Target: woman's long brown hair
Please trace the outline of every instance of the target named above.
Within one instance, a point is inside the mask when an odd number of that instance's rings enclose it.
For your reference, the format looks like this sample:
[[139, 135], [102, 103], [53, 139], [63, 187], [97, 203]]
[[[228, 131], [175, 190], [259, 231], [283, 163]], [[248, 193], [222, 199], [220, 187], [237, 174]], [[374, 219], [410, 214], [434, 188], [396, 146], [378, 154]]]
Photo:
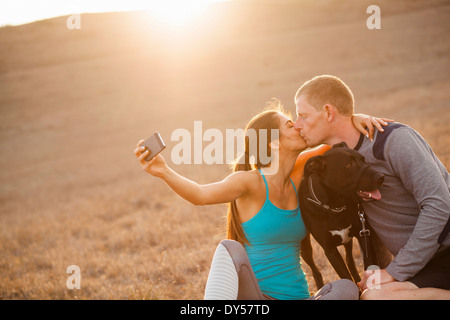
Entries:
[[[270, 162], [266, 163], [261, 163], [259, 148], [260, 130], [264, 128], [267, 135], [265, 141], [267, 141], [267, 156], [271, 158], [271, 150], [269, 144], [272, 140], [271, 130], [275, 129], [279, 130], [280, 126], [279, 119], [277, 115], [284, 112], [281, 105], [276, 104], [256, 115], [250, 120], [245, 129], [245, 141], [244, 154], [238, 159], [234, 163], [232, 167], [233, 172], [240, 171], [248, 171], [265, 167], [270, 166]], [[249, 243], [243, 230], [236, 205], [236, 201], [232, 201], [229, 205], [227, 216], [227, 238], [237, 241], [244, 245]], [[256, 135], [247, 135], [249, 129], [255, 130]], [[256, 146], [256, 148], [250, 148], [250, 146]], [[256, 154], [251, 154], [251, 152], [256, 152]]]

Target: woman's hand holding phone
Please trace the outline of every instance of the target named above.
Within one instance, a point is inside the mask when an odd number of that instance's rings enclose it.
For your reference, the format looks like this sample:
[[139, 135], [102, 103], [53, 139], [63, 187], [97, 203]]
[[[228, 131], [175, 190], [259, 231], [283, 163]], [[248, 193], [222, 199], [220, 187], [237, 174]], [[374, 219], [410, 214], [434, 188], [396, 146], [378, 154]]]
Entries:
[[165, 160], [161, 154], [158, 154], [149, 161], [145, 161], [150, 152], [145, 146], [141, 146], [144, 142], [144, 140], [140, 140], [137, 145], [136, 149], [133, 151], [138, 159], [143, 170], [152, 175], [156, 177], [162, 178], [166, 174], [169, 169]]

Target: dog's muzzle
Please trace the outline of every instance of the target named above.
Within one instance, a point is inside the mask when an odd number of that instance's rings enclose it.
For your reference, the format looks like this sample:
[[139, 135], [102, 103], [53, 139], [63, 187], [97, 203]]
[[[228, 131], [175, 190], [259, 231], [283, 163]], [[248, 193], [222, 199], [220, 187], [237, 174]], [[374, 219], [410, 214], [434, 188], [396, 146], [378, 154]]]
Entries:
[[356, 202], [360, 202], [361, 200], [357, 195], [357, 186], [364, 171], [368, 169], [369, 169], [369, 165], [365, 164], [363, 164], [360, 168], [352, 184], [348, 187], [344, 189], [344, 191], [345, 193], [350, 194], [353, 199], [356, 199]]

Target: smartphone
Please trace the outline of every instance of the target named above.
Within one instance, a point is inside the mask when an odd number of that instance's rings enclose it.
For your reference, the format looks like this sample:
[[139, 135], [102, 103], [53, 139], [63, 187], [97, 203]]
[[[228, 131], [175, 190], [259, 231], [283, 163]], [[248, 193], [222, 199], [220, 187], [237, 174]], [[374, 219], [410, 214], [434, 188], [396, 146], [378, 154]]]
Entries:
[[150, 152], [148, 156], [145, 159], [147, 162], [154, 158], [155, 156], [166, 148], [166, 146], [159, 133], [160, 132], [155, 132], [155, 133], [141, 144], [141, 146], [143, 146], [147, 148]]

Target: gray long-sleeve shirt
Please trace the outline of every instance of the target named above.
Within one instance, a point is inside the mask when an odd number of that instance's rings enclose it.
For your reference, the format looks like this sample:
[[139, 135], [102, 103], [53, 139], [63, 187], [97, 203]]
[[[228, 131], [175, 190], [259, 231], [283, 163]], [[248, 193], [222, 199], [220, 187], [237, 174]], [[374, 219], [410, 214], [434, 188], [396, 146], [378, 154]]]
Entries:
[[[382, 199], [362, 204], [370, 223], [386, 247], [395, 257], [386, 269], [394, 278], [400, 281], [405, 281], [413, 276], [423, 268], [440, 248], [438, 239], [450, 217], [450, 176], [446, 168], [439, 160], [423, 137], [417, 132], [408, 126], [398, 123], [390, 123], [383, 132], [376, 132], [373, 142], [365, 139], [363, 135], [355, 149], [365, 156], [366, 162], [379, 172], [385, 175], [384, 183], [380, 190]], [[450, 246], [450, 236], [448, 234], [442, 244], [446, 247]]]

